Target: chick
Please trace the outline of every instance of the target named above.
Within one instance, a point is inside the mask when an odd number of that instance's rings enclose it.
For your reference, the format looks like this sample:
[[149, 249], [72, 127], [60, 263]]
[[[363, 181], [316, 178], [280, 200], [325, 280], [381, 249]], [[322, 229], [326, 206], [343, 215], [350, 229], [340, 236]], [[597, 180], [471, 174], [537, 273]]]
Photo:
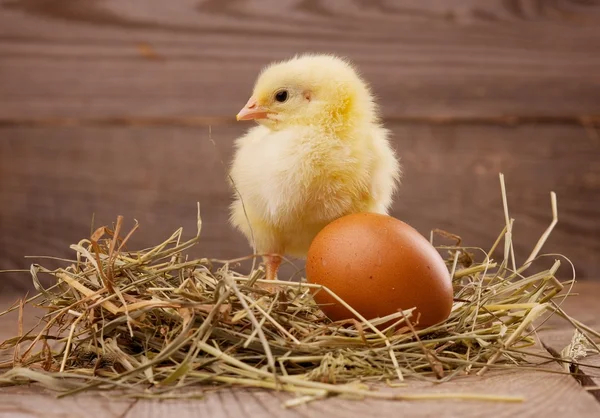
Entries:
[[234, 187], [234, 200], [231, 206], [231, 223], [241, 231], [264, 259], [268, 279], [275, 279], [283, 254], [304, 258], [313, 239], [322, 228], [337, 218], [356, 212], [373, 212], [387, 214], [401, 175], [401, 167], [388, 141], [388, 131], [381, 126], [373, 97], [368, 87], [349, 62], [334, 56], [307, 54], [269, 65], [259, 75], [251, 97], [237, 116], [237, 120], [254, 120], [259, 124], [235, 141], [235, 152], [230, 171], [230, 178]]

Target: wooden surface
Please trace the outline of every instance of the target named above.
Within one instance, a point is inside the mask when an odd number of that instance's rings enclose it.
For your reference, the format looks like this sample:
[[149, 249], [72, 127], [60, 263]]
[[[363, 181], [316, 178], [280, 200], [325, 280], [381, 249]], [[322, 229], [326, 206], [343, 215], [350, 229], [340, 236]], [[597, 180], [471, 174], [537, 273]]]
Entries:
[[[202, 400], [155, 401], [107, 400], [96, 394], [88, 394], [56, 400], [51, 394], [35, 387], [0, 388], [0, 417], [44, 418], [89, 416], [96, 417], [124, 418], [177, 416], [182, 418], [191, 417], [319, 417], [355, 417], [403, 415], [413, 417], [435, 416], [440, 417], [460, 416], [465, 418], [482, 416], [483, 410], [486, 416], [509, 417], [565, 417], [597, 417], [600, 413], [600, 401], [577, 383], [575, 379], [567, 375], [520, 370], [516, 371], [491, 371], [482, 377], [464, 376], [445, 384], [435, 385], [409, 380], [409, 387], [396, 389], [384, 388], [380, 390], [393, 390], [402, 393], [476, 393], [523, 396], [526, 400], [521, 403], [497, 403], [451, 400], [399, 402], [373, 400], [355, 401], [333, 398], [290, 409], [284, 409], [281, 404], [291, 396], [287, 394], [261, 390], [239, 389], [207, 393]], [[600, 311], [597, 301], [600, 296], [600, 282], [583, 282], [575, 285], [574, 292], [579, 294], [564, 302], [563, 306], [569, 314], [595, 328], [600, 329]], [[570, 340], [573, 329], [563, 320], [553, 318], [540, 329], [538, 334], [544, 343], [560, 351]], [[0, 318], [0, 340], [15, 333], [15, 317]], [[579, 361], [600, 366], [600, 356], [593, 356]], [[587, 373], [599, 383], [600, 370], [587, 368]], [[559, 370], [557, 363], [550, 363], [546, 367], [552, 370]], [[34, 319], [30, 312], [26, 319], [32, 324]], [[4, 298], [2, 309], [10, 303]]]
[[[230, 193], [225, 184], [225, 168], [231, 157], [232, 141], [251, 124], [234, 122], [234, 115], [246, 101], [257, 73], [266, 63], [306, 51], [330, 52], [350, 57], [373, 87], [406, 173], [392, 214], [410, 223], [427, 236], [432, 228], [447, 229], [464, 237], [467, 245], [489, 248], [504, 225], [497, 174], [505, 172], [511, 212], [516, 219], [516, 253], [522, 261], [550, 220], [549, 192], [558, 192], [560, 221], [545, 250], [566, 255], [575, 263], [578, 278], [600, 278], [600, 161], [600, 71], [600, 3], [596, 1], [422, 1], [228, 0], [146, 1], [124, 0], [80, 1], [0, 0], [0, 269], [29, 268], [28, 255], [69, 256], [68, 246], [88, 235], [93, 214], [97, 225], [112, 222], [118, 214], [142, 224], [132, 246], [154, 245], [182, 225], [191, 235], [195, 229], [195, 203], [201, 202], [204, 225], [203, 241], [193, 254], [227, 259], [250, 253], [249, 245], [227, 222]], [[31, 283], [25, 274], [0, 275], [0, 291], [23, 290]], [[210, 125], [217, 149], [207, 140]]]
[[[195, 231], [196, 202], [200, 200], [203, 223], [202, 243], [192, 251], [192, 255], [219, 258], [235, 258], [251, 253], [246, 240], [228, 224], [230, 192], [225, 182], [225, 168], [220, 162], [230, 160], [233, 139], [243, 131], [244, 125], [212, 127], [212, 135], [217, 147], [210, 142], [207, 128], [146, 127], [4, 128], [6, 138], [0, 142], [0, 193], [7, 204], [0, 209], [0, 241], [2, 269], [26, 268], [33, 261], [52, 266], [52, 261], [24, 259], [24, 255], [70, 256], [69, 245], [89, 235], [93, 213], [96, 226], [113, 223], [118, 214], [125, 216], [129, 226], [136, 218], [142, 225], [131, 244], [131, 249], [161, 242], [180, 226], [191, 236]], [[578, 277], [600, 276], [599, 252], [600, 168], [595, 150], [597, 145], [583, 134], [582, 128], [574, 126], [495, 128], [476, 126], [432, 127], [418, 125], [390, 124], [406, 174], [392, 214], [411, 224], [427, 236], [433, 226], [463, 235], [466, 244], [489, 248], [505, 225], [497, 172], [505, 172], [511, 213], [515, 219], [515, 250], [522, 262], [551, 220], [549, 191], [556, 191], [559, 198], [559, 224], [547, 244], [546, 252], [565, 254], [574, 262]], [[31, 282], [28, 274], [12, 274], [11, 285], [23, 288]], [[536, 135], [543, 137], [544, 149], [529, 139]], [[565, 278], [571, 276], [567, 263], [560, 274]]]
[[370, 400], [355, 401], [333, 398], [294, 408], [283, 408], [282, 403], [292, 397], [287, 394], [257, 390], [230, 390], [207, 394], [205, 399], [190, 401], [123, 401], [117, 402], [90, 395], [56, 400], [50, 395], [35, 389], [21, 388], [1, 389], [0, 394], [0, 417], [39, 418], [77, 417], [82, 416], [116, 418], [159, 418], [175, 416], [182, 418], [280, 417], [285, 418], [307, 417], [360, 418], [375, 416], [393, 416], [401, 414], [412, 417], [480, 417], [482, 412], [499, 417], [538, 417], [542, 415], [549, 417], [563, 417], [569, 415], [576, 417], [597, 417], [600, 412], [600, 404], [590, 395], [581, 389], [574, 379], [567, 376], [524, 372], [518, 376], [512, 374], [492, 372], [489, 377], [469, 379], [428, 389], [396, 389], [397, 392], [416, 393], [476, 393], [502, 395], [524, 396], [528, 399], [522, 403], [496, 403], [473, 401], [415, 401], [409, 402]]
[[305, 51], [335, 52], [354, 59], [385, 105], [383, 110], [386, 116], [414, 116], [583, 115], [600, 113], [600, 82], [598, 78], [600, 34], [600, 8], [597, 1], [466, 0], [456, 1], [381, 0], [365, 2], [345, 0], [182, 0], [177, 2], [124, 0], [78, 1], [3, 0], [0, 15], [0, 31], [2, 119], [57, 117], [157, 116], [206, 115], [232, 117], [246, 101], [258, 70], [267, 62]]

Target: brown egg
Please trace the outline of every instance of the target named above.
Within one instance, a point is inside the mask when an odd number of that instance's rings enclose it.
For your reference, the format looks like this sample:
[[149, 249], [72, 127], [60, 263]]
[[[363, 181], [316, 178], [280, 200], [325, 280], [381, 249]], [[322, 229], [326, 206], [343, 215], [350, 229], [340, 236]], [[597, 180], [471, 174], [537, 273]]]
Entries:
[[[412, 321], [420, 314], [418, 327], [426, 327], [447, 319], [451, 311], [453, 300], [452, 282], [447, 267], [437, 250], [416, 230], [402, 221], [389, 216], [371, 213], [359, 213], [342, 217], [329, 224], [315, 237], [309, 249], [306, 262], [307, 282], [326, 286], [367, 319], [382, 317], [404, 309], [416, 307]], [[353, 318], [353, 314], [324, 291], [318, 291], [314, 297], [326, 315], [334, 321]]]

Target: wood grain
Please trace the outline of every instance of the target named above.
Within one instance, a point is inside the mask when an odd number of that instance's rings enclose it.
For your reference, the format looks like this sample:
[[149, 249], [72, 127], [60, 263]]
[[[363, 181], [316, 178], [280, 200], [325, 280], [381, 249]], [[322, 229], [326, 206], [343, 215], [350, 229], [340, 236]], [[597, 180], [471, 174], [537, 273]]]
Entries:
[[[214, 126], [211, 131], [216, 147], [209, 140], [208, 128], [145, 127], [0, 128], [0, 201], [0, 269], [27, 268], [32, 261], [53, 265], [52, 261], [23, 259], [25, 255], [70, 256], [69, 245], [89, 236], [93, 214], [96, 226], [113, 223], [118, 214], [124, 216], [128, 227], [136, 219], [142, 224], [131, 244], [132, 249], [158, 244], [182, 225], [188, 237], [195, 233], [196, 202], [200, 202], [203, 221], [202, 243], [190, 253], [195, 256], [233, 258], [250, 254], [250, 248], [242, 236], [228, 224], [228, 209], [232, 194], [225, 183], [226, 167], [231, 157], [233, 140], [250, 125], [240, 123], [233, 126]], [[572, 126], [523, 126], [512, 128], [494, 128], [482, 126], [433, 126], [390, 124], [396, 150], [404, 165], [404, 179], [392, 213], [415, 227], [427, 237], [432, 228], [441, 228], [463, 236], [467, 245], [489, 248], [501, 231], [504, 221], [498, 177], [500, 171], [506, 175], [510, 211], [515, 220], [515, 250], [519, 261], [523, 261], [551, 220], [549, 192], [556, 191], [559, 203], [559, 224], [547, 244], [546, 252], [563, 254], [573, 261], [579, 278], [600, 278], [600, 265], [597, 255], [600, 250], [600, 164], [597, 159], [600, 143], [588, 136], [583, 128]], [[2, 275], [2, 290], [30, 282], [28, 275]], [[570, 269], [566, 262], [561, 277], [570, 278]]]
[[439, 0], [427, 2], [379, 0], [370, 2], [310, 0], [188, 0], [179, 2], [103, 0], [81, 2], [77, 0], [5, 0], [0, 3], [0, 119], [4, 121], [51, 117], [172, 116], [191, 115], [232, 117], [246, 100], [258, 71], [266, 63], [306, 51], [331, 52], [349, 57], [356, 63], [380, 99], [385, 116], [486, 117], [504, 115], [578, 116], [600, 114], [600, 54], [600, 4], [596, 1], [558, 0], [554, 1], [510, 0], [445, 2]]
[[24, 386], [26, 387], [4, 388], [0, 389], [0, 418], [75, 418], [79, 417], [94, 418], [117, 418], [126, 417], [133, 404], [132, 400], [121, 401], [113, 399], [109, 400], [97, 395], [86, 395], [65, 399], [57, 399], [51, 394], [37, 388]]
[[[574, 287], [573, 296], [565, 299], [561, 306], [567, 314], [595, 330], [600, 330], [600, 308], [597, 302], [600, 289], [597, 283], [589, 282], [579, 282]], [[554, 315], [539, 328], [538, 333], [540, 339], [548, 350], [555, 353], [559, 353], [571, 342], [574, 332], [573, 327], [565, 320]], [[583, 364], [589, 365], [592, 367], [584, 366], [579, 367], [584, 374], [580, 378], [584, 386], [592, 387], [588, 392], [600, 402], [600, 355], [593, 353], [577, 361]], [[600, 339], [595, 341], [600, 344]], [[596, 385], [599, 389], [593, 389]]]
[[[399, 413], [412, 417], [448, 417], [452, 416], [471, 417], [479, 417], [484, 409], [486, 415], [502, 417], [538, 417], [542, 415], [550, 417], [562, 417], [568, 414], [584, 417], [596, 417], [600, 412], [600, 405], [588, 394], [583, 391], [573, 379], [567, 376], [523, 371], [519, 373], [493, 372], [481, 378], [472, 376], [459, 379], [451, 383], [434, 386], [410, 381], [409, 388], [393, 389], [398, 393], [472, 393], [523, 396], [527, 399], [521, 403], [513, 403], [446, 400], [405, 402], [374, 400], [370, 399], [354, 401], [337, 398], [328, 399], [291, 409], [283, 409], [281, 405], [284, 400], [291, 399], [289, 395], [271, 392], [232, 390], [207, 395], [205, 402], [138, 402], [126, 416], [127, 418], [148, 417], [165, 417], [176, 411], [181, 418], [194, 417], [279, 417], [290, 418], [303, 417], [360, 418], [370, 416], [393, 416]], [[553, 393], [552, 397], [548, 397], [548, 393]], [[381, 387], [383, 391], [391, 390]]]
[[514, 403], [448, 400], [444, 401], [397, 401], [328, 399], [286, 410], [281, 403], [293, 396], [287, 394], [247, 389], [224, 390], [206, 394], [205, 399], [178, 401], [159, 401], [141, 400], [136, 402], [107, 400], [89, 395], [77, 396], [57, 400], [50, 394], [36, 388], [3, 388], [0, 392], [0, 417], [39, 418], [77, 417], [82, 416], [116, 418], [162, 418], [166, 416], [210, 418], [259, 417], [279, 417], [288, 418], [305, 417], [360, 418], [368, 416], [392, 416], [399, 412], [412, 417], [480, 417], [483, 410], [498, 417], [563, 417], [569, 414], [579, 417], [597, 417], [600, 412], [600, 405], [570, 377], [542, 372], [530, 372], [524, 371], [519, 373], [491, 372], [485, 377], [467, 377], [451, 383], [435, 386], [411, 382], [410, 388], [393, 390], [400, 393], [473, 393], [522, 396], [526, 399], [521, 403]]

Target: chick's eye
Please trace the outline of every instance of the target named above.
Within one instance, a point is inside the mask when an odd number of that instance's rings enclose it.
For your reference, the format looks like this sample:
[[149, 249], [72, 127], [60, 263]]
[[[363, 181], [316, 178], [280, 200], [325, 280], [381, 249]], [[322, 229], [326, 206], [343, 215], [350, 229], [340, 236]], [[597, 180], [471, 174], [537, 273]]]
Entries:
[[282, 91], [278, 91], [275, 95], [275, 100], [281, 103], [285, 102], [288, 98], [288, 92], [285, 90], [280, 90]]

